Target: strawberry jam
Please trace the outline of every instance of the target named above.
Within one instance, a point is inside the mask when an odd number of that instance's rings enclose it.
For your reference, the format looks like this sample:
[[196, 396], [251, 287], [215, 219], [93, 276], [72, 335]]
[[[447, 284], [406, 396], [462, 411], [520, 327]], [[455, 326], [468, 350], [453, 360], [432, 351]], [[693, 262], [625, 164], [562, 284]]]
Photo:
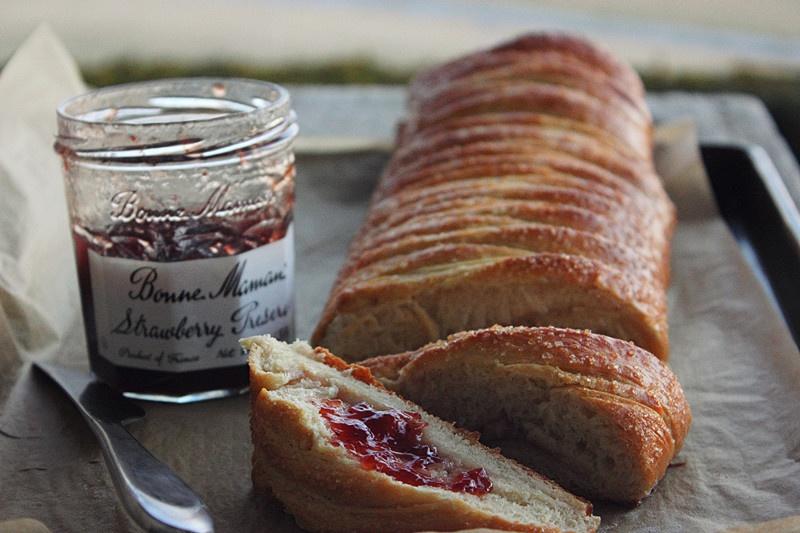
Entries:
[[58, 106], [58, 133], [53, 150], [61, 157], [71, 229], [73, 233], [90, 366], [95, 375], [129, 397], [176, 403], [193, 402], [245, 393], [248, 381], [247, 357], [237, 342], [239, 338], [266, 333], [285, 340], [293, 338], [294, 310], [294, 239], [293, 210], [295, 179], [293, 144], [299, 130], [288, 90], [272, 83], [243, 79], [175, 78], [101, 88], [67, 100]]
[[333, 442], [358, 458], [363, 467], [386, 474], [399, 481], [414, 486], [428, 486], [477, 495], [484, 495], [492, 490], [492, 482], [483, 468], [466, 470], [456, 461], [441, 456], [436, 447], [424, 443], [422, 432], [426, 425], [418, 413], [390, 409], [378, 410], [363, 402], [350, 406], [337, 398], [324, 401], [319, 410], [333, 434]]

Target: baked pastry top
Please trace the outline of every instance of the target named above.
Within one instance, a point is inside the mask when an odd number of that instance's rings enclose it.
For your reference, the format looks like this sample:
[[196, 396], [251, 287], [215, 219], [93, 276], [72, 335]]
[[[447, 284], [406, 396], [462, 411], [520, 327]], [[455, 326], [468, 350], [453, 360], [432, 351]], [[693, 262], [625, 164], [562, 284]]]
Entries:
[[484, 328], [495, 324], [581, 328], [629, 340], [665, 360], [669, 356], [666, 310], [670, 243], [676, 213], [654, 168], [652, 157], [652, 125], [640, 80], [631, 68], [586, 40], [558, 34], [531, 34], [457, 59], [419, 74], [411, 84], [407, 117], [398, 132], [396, 149], [376, 188], [365, 222], [353, 242], [311, 341], [350, 360], [411, 350], [459, 331]]

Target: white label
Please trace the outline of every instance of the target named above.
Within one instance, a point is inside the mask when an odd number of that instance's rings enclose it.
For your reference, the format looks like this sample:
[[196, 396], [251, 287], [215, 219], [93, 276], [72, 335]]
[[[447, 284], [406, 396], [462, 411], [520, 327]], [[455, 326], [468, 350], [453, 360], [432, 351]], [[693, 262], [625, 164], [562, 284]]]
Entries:
[[116, 365], [171, 372], [180, 372], [245, 364], [246, 356], [238, 345], [238, 338], [267, 333], [286, 341], [293, 335], [294, 301], [294, 236], [292, 223], [283, 239], [235, 256], [173, 262], [151, 262], [102, 256], [90, 250], [89, 261], [98, 348], [101, 355]]

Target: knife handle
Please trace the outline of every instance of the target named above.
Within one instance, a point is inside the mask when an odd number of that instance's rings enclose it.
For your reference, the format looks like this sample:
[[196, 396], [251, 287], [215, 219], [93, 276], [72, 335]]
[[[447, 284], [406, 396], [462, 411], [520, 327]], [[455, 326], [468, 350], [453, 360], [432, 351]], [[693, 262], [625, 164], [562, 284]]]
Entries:
[[86, 417], [101, 446], [106, 463], [117, 491], [126, 509], [134, 520], [147, 532], [171, 532], [212, 533], [214, 529], [212, 520], [205, 505], [193, 491], [165, 465], [151, 454], [119, 423], [94, 420]]

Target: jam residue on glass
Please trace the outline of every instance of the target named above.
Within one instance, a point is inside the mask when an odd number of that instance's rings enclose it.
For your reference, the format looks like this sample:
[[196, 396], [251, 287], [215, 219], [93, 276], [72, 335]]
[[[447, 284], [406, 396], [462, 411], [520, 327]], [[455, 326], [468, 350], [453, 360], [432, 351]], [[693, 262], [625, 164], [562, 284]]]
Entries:
[[399, 481], [414, 486], [428, 486], [477, 495], [482, 495], [492, 491], [492, 483], [484, 468], [466, 470], [455, 461], [441, 456], [436, 447], [424, 443], [422, 432], [426, 425], [419, 414], [395, 409], [377, 410], [365, 402], [349, 405], [338, 399], [329, 399], [322, 403], [320, 412], [334, 436], [333, 442], [357, 457], [363, 466], [388, 475]]
[[236, 255], [279, 240], [285, 236], [291, 217], [281, 216], [268, 209], [253, 216], [236, 221], [231, 220], [214, 222], [206, 221], [157, 222], [145, 224], [130, 222], [111, 225], [101, 232], [92, 232], [86, 228], [76, 225], [72, 227], [80, 261], [84, 255], [84, 248], [93, 250], [100, 255], [156, 262], [181, 261]]

